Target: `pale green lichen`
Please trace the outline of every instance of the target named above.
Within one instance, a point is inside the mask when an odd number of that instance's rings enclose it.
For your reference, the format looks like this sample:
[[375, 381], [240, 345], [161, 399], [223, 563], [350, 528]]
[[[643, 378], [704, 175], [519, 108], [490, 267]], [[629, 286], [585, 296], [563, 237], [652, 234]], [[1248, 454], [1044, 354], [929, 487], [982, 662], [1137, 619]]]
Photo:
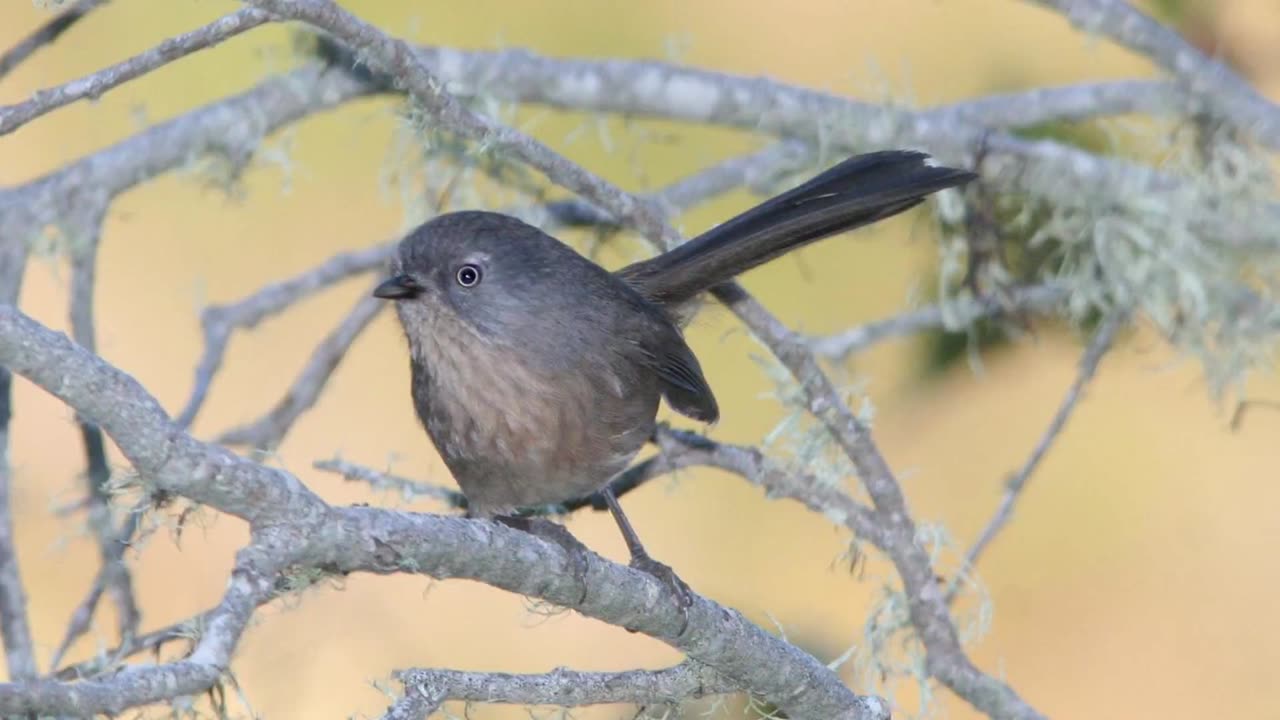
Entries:
[[[1076, 325], [1117, 309], [1135, 310], [1137, 319], [1157, 330], [1176, 352], [1199, 362], [1212, 398], [1220, 399], [1229, 388], [1241, 389], [1250, 371], [1272, 364], [1280, 313], [1276, 298], [1280, 283], [1280, 259], [1271, 227], [1280, 212], [1269, 206], [1277, 202], [1268, 153], [1240, 141], [1228, 130], [1208, 128], [1193, 141], [1157, 127], [1140, 135], [1143, 154], [1156, 160], [1161, 171], [1180, 178], [1177, 189], [1154, 191], [1138, 184], [1124, 191], [1068, 192], [1050, 197], [1005, 199], [1015, 213], [1002, 231], [1028, 237], [1028, 249], [1047, 252], [1032, 280], [1059, 282], [1070, 290], [1061, 314]], [[941, 205], [939, 217], [952, 221], [941, 243], [938, 286], [944, 309], [954, 310], [956, 300], [970, 293], [959, 281], [968, 267], [971, 238], [954, 223], [955, 207]], [[990, 288], [1011, 281], [997, 264], [982, 281]]]

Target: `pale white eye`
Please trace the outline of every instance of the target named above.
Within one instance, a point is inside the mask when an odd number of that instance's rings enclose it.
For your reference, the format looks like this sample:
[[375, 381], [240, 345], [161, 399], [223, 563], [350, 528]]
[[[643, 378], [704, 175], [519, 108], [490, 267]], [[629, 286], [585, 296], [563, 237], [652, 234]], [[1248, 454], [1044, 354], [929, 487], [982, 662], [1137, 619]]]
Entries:
[[480, 282], [482, 275], [480, 267], [474, 264], [466, 264], [457, 269], [456, 278], [458, 284], [465, 288], [472, 288]]

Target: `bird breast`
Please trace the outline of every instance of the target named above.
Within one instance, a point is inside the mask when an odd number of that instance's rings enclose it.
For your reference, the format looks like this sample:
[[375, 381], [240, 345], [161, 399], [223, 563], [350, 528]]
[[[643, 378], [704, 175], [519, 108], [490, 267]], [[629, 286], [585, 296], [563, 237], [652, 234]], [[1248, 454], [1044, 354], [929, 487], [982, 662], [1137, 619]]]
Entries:
[[462, 323], [436, 317], [428, 337], [410, 339], [413, 358], [413, 395], [420, 419], [475, 513], [488, 514], [526, 506], [562, 502], [594, 493], [629, 463], [651, 434], [659, 398], [656, 381], [640, 368], [584, 353], [574, 365], [556, 373], [525, 361], [520, 348], [489, 340]]

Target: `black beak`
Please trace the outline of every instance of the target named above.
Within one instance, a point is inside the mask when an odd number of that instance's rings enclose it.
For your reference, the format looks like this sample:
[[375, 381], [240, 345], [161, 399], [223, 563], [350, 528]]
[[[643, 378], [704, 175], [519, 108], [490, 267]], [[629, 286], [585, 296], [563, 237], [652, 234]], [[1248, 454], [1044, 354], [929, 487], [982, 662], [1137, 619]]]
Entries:
[[422, 288], [410, 276], [402, 274], [392, 277], [378, 285], [372, 293], [375, 297], [395, 300], [412, 298], [417, 296]]

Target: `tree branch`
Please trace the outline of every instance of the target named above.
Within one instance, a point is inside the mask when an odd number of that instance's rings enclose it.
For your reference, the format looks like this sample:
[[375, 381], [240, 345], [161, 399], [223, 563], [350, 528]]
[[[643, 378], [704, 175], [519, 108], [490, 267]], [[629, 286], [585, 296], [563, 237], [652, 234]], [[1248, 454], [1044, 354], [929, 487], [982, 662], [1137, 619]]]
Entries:
[[205, 348], [197, 367], [191, 395], [176, 421], [183, 427], [189, 427], [203, 405], [214, 376], [220, 367], [233, 330], [237, 328], [252, 328], [265, 319], [279, 313], [305, 298], [354, 275], [370, 271], [383, 265], [394, 253], [395, 242], [362, 250], [339, 253], [315, 267], [286, 280], [273, 283], [232, 304], [207, 307], [201, 314]]
[[431, 498], [440, 502], [450, 509], [465, 509], [467, 505], [465, 496], [461, 493], [443, 486], [424, 482], [385, 472], [337, 458], [314, 461], [312, 467], [321, 471], [339, 474], [347, 481], [368, 484], [373, 490], [381, 492], [396, 492], [403, 498], [411, 501], [421, 497]]
[[[835, 150], [853, 150], [890, 145], [915, 145], [949, 162], [962, 162], [984, 148], [983, 182], [1003, 191], [1034, 196], [1067, 207], [1136, 194], [1165, 196], [1170, 204], [1195, 209], [1198, 230], [1232, 244], [1274, 244], [1270, 229], [1280, 222], [1280, 204], [1252, 200], [1245, 214], [1223, 211], [1224, 202], [1190, 178], [1164, 172], [1139, 163], [1097, 155], [1059, 142], [1024, 139], [993, 129], [1043, 123], [1058, 116], [1032, 109], [1038, 102], [1072, 120], [1142, 110], [1162, 115], [1181, 100], [1185, 113], [1199, 111], [1199, 101], [1173, 87], [1168, 93], [1153, 85], [1086, 85], [1010, 94], [915, 112], [858, 101], [766, 79], [739, 76], [651, 61], [598, 60], [550, 58], [523, 50], [467, 51], [427, 46], [416, 51], [421, 62], [458, 93], [540, 104], [569, 110], [655, 117], [726, 126], [801, 140]], [[393, 84], [389, 79], [356, 71], [371, 89], [387, 90]], [[1269, 149], [1280, 149], [1280, 138], [1266, 137]], [[327, 51], [328, 56], [344, 57], [340, 51]], [[1089, 112], [1090, 97], [1098, 104]]]
[[674, 704], [684, 700], [737, 692], [740, 688], [728, 682], [708, 666], [687, 662], [659, 671], [634, 670], [623, 672], [581, 672], [560, 668], [546, 674], [518, 674], [471, 672], [436, 669], [414, 669], [395, 673], [405, 687], [404, 697], [383, 718], [423, 719], [446, 701], [454, 700], [523, 705], [551, 705], [561, 707], [576, 707], [603, 704], [624, 704], [647, 705]]
[[735, 287], [719, 286], [712, 292], [732, 309], [774, 353], [800, 385], [807, 400], [807, 409], [824, 424], [853, 464], [872, 501], [875, 517], [882, 533], [869, 539], [890, 558], [902, 580], [911, 622], [926, 649], [926, 668], [930, 674], [988, 716], [1007, 718], [1039, 718], [1043, 717], [1008, 685], [976, 668], [963, 650], [927, 552], [918, 542], [916, 527], [899, 484], [871, 436], [870, 430], [841, 400], [829, 378], [822, 371], [802, 340], [764, 310], [757, 302]]
[[950, 323], [967, 325], [981, 319], [999, 316], [1018, 311], [1046, 312], [1061, 302], [1068, 294], [1067, 289], [1058, 285], [1044, 284], [1012, 289], [1008, 297], [990, 295], [980, 298], [965, 298], [950, 309], [937, 305], [903, 313], [825, 336], [810, 338], [807, 342], [812, 351], [820, 355], [841, 360], [888, 339], [945, 327]]
[[[1021, 468], [1007, 481], [1005, 494], [995, 513], [965, 556], [961, 566], [961, 573], [968, 572], [974, 568], [985, 550], [1011, 518], [1016, 503], [1025, 489], [1031, 477], [1063, 429], [1083, 395], [1085, 388], [1095, 375], [1102, 358], [1110, 348], [1117, 332], [1124, 323], [1125, 314], [1121, 313], [1108, 317], [1098, 328], [1092, 341], [1081, 358], [1079, 371], [1048, 427]], [[958, 586], [953, 584], [949, 594], [954, 595]]]
[[[34, 654], [34, 645], [29, 622], [26, 593], [19, 566], [10, 504], [12, 481], [12, 472], [9, 459], [9, 430], [13, 415], [12, 374], [0, 361], [0, 631], [6, 655], [6, 662], [11, 679], [23, 680], [35, 677], [38, 672]], [[17, 249], [0, 244], [0, 307], [17, 302], [25, 267], [25, 248]]]
[[[883, 549], [893, 560], [905, 584], [912, 620], [928, 651], [929, 672], [982, 711], [1009, 717], [1041, 717], [1008, 686], [977, 669], [963, 652], [926, 552], [916, 542], [915, 530], [899, 486], [870, 437], [869, 430], [841, 402], [832, 385], [803, 344], [735, 282], [714, 287], [712, 294], [727, 306], [766, 344], [801, 384], [809, 399], [809, 410], [829, 427], [856, 467], [888, 532]], [[376, 66], [396, 79], [438, 122], [466, 137], [496, 144], [515, 157], [544, 172], [548, 178], [607, 210], [623, 224], [635, 228], [660, 250], [676, 244], [679, 236], [642, 202], [559, 157], [539, 143], [461, 109], [402, 41], [394, 40], [338, 8], [329, 0], [251, 0], [255, 4], [290, 18], [304, 20], [332, 34], [374, 59]], [[713, 87], [712, 105], [699, 104], [700, 108], [714, 107], [719, 92]], [[766, 123], [768, 116], [755, 115], [752, 123]], [[814, 122], [816, 108], [807, 108], [809, 122]], [[638, 86], [620, 81], [613, 88], [630, 88]], [[562, 77], [557, 81], [562, 88], [574, 85]], [[620, 98], [628, 93], [615, 91], [610, 94]], [[647, 81], [642, 87], [652, 88], [656, 83]]]
[[271, 580], [275, 567], [257, 565], [267, 555], [252, 547], [243, 551], [220, 604], [207, 614], [200, 638], [191, 654], [186, 659], [154, 666], [125, 668], [106, 679], [71, 682], [52, 680], [32, 680], [0, 684], [0, 712], [7, 716], [26, 714], [86, 717], [101, 714], [117, 715], [129, 708], [202, 692], [217, 683], [225, 671], [241, 634], [261, 599], [271, 594]]
[[0, 627], [10, 676], [15, 679], [33, 678], [38, 672], [34, 656], [34, 646], [27, 613], [26, 594], [18, 563], [10, 503], [11, 473], [8, 456], [9, 422], [11, 418], [11, 377], [9, 371], [0, 371]]
[[[422, 573], [441, 578], [467, 578], [576, 609], [585, 615], [642, 632], [669, 644], [797, 716], [849, 720], [886, 717], [884, 701], [854, 696], [826, 666], [797, 648], [761, 630], [734, 611], [696, 595], [685, 619], [669, 588], [651, 576], [591, 554], [586, 575], [588, 596], [576, 606], [582, 590], [571, 561], [560, 546], [495, 522], [406, 513], [363, 507], [331, 508], [287, 472], [240, 458], [222, 448], [197, 441], [172, 423], [155, 400], [133, 379], [10, 306], [0, 306], [0, 362], [63, 400], [108, 433], [149, 484], [158, 489], [179, 494], [250, 521], [259, 553], [271, 559], [258, 565], [263, 571], [280, 567], [322, 568], [331, 572]], [[165, 680], [181, 690], [217, 679], [207, 659], [225, 656], [206, 648], [207, 636], [188, 661], [142, 670], [125, 670], [118, 677]], [[51, 712], [63, 712], [70, 687], [38, 683], [24, 686], [0, 686], [0, 712], [49, 707]], [[152, 700], [146, 692], [110, 694], [112, 680], [88, 687], [108, 694], [92, 696], [127, 706]], [[224, 621], [237, 637], [250, 608]], [[268, 597], [270, 582], [252, 600]], [[244, 584], [233, 582], [231, 593]]]
[[[660, 452], [630, 467], [611, 483], [615, 496], [620, 497], [651, 480], [689, 467], [710, 467], [730, 472], [765, 490], [769, 497], [792, 499], [850, 529], [861, 539], [882, 541], [883, 534], [872, 511], [858, 503], [840, 488], [808, 474], [793, 474], [755, 448], [718, 442], [699, 434], [660, 425], [654, 437]], [[377, 490], [397, 491], [406, 498], [429, 497], [440, 500], [452, 508], [466, 508], [466, 497], [456, 491], [377, 470], [339, 459], [314, 462], [313, 467], [343, 475], [344, 479], [367, 483]], [[565, 515], [587, 507], [600, 512], [608, 509], [603, 500], [593, 495], [553, 506], [533, 510], [534, 514]]]
[[0, 135], [8, 134], [30, 121], [56, 109], [85, 98], [95, 99], [110, 89], [172, 62], [177, 59], [220, 42], [269, 21], [269, 17], [265, 12], [252, 8], [245, 8], [226, 16], [202, 28], [166, 40], [156, 47], [127, 60], [94, 73], [59, 86], [38, 91], [28, 100], [22, 103], [0, 107]]
[[28, 245], [46, 225], [59, 227], [80, 202], [108, 203], [119, 194], [205, 154], [221, 154], [240, 167], [247, 162], [267, 134], [307, 116], [369, 93], [370, 89], [344, 73], [323, 70], [317, 65], [312, 65], [259, 84], [249, 91], [209, 104], [138, 133], [107, 148], [84, 157], [42, 177], [13, 189], [0, 191], [0, 220], [5, 231], [3, 241], [24, 253]]
[[269, 412], [253, 422], [227, 430], [219, 436], [217, 442], [228, 445], [244, 445], [258, 449], [270, 450], [278, 446], [298, 418], [315, 403], [329, 378], [356, 339], [387, 306], [385, 301], [363, 292], [349, 313], [316, 347], [306, 365], [284, 396]]
[[[114, 526], [108, 485], [111, 473], [107, 463], [104, 440], [100, 429], [82, 418], [77, 418], [87, 459], [87, 469], [85, 475], [89, 523], [98, 545], [101, 566], [84, 601], [74, 611], [66, 633], [53, 656], [51, 664], [55, 668], [70, 645], [90, 627], [95, 609], [104, 591], [109, 591], [117, 609], [118, 632], [123, 643], [136, 633], [141, 616], [134, 597], [131, 574], [122, 560], [127, 541]], [[106, 208], [89, 205], [81, 209], [73, 224], [81, 230], [72, 250], [72, 267], [70, 321], [75, 342], [90, 352], [96, 352], [96, 336], [94, 316], [97, 259]]]
[[304, 21], [341, 37], [347, 42], [370, 54], [399, 81], [432, 120], [460, 136], [480, 143], [486, 151], [512, 157], [542, 172], [552, 181], [609, 210], [615, 218], [647, 235], [673, 237], [656, 213], [635, 197], [621, 191], [532, 137], [473, 112], [444, 90], [444, 84], [431, 73], [408, 44], [385, 34], [340, 8], [330, 0], [246, 0], [282, 18]]
[[79, 0], [81, 1], [46, 22], [13, 47], [0, 56], [0, 80], [41, 48], [54, 42], [67, 30], [93, 10], [105, 4], [106, 0]]
[[1280, 107], [1261, 95], [1224, 63], [1206, 56], [1177, 33], [1123, 0], [1031, 0], [1037, 4], [1053, 9], [1066, 16], [1073, 25], [1088, 33], [1098, 33], [1150, 58], [1185, 84], [1193, 94], [1207, 98], [1216, 110], [1271, 149], [1280, 148]]

